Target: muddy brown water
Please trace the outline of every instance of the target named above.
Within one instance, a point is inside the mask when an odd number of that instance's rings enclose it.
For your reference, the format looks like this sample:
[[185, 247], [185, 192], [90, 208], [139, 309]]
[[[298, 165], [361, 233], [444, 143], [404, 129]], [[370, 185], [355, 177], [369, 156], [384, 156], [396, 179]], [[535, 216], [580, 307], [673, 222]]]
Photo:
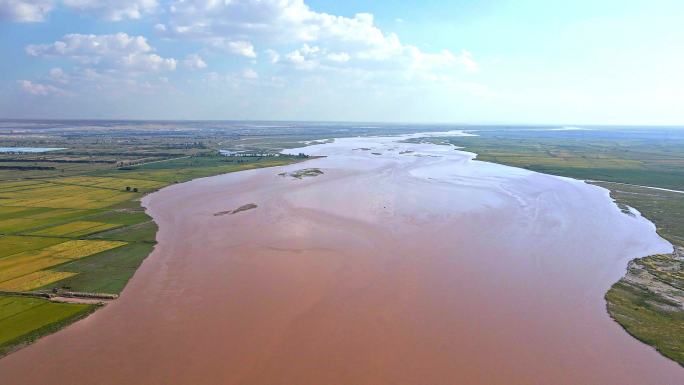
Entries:
[[[0, 360], [1, 384], [607, 384], [684, 384], [684, 369], [625, 333], [605, 312], [604, 293], [623, 273], [628, 259], [670, 249], [646, 219], [621, 214], [603, 189], [574, 181], [471, 160], [472, 155], [443, 146], [398, 143], [396, 138], [356, 138], [308, 147], [301, 151], [330, 156], [303, 164], [223, 175], [172, 186], [146, 197], [143, 202], [159, 225], [158, 244], [118, 299], [84, 320]], [[300, 180], [276, 174], [318, 166], [325, 174]], [[253, 202], [259, 207], [232, 215], [212, 215]], [[356, 148], [367, 147], [380, 156]]]

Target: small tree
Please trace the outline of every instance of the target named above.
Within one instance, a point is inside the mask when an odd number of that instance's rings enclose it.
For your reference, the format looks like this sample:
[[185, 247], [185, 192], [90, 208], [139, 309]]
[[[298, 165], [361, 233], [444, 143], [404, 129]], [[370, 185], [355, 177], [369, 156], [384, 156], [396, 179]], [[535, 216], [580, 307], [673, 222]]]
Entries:
[[138, 192], [138, 188], [133, 188], [133, 192]]
[[125, 189], [127, 190], [125, 191], [131, 191], [131, 187], [129, 186], [128, 185]]

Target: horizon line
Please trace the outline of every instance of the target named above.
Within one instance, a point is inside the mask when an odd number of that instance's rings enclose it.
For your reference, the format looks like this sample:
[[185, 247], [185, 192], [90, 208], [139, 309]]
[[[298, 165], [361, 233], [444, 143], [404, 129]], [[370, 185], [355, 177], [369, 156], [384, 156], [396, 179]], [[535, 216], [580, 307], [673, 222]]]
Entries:
[[257, 119], [160, 119], [148, 118], [144, 119], [134, 118], [10, 118], [0, 117], [0, 121], [8, 122], [15, 121], [38, 122], [238, 122], [300, 123], [348, 124], [370, 124], [393, 125], [451, 125], [456, 126], [460, 125], [467, 126], [522, 126], [535, 127], [539, 126], [586, 127], [655, 127], [684, 128], [684, 124], [637, 124], [631, 123], [627, 124], [623, 123], [536, 123], [514, 122], [426, 122], [404, 121], [375, 121], [353, 120], [281, 120], [265, 119], [261, 120]]

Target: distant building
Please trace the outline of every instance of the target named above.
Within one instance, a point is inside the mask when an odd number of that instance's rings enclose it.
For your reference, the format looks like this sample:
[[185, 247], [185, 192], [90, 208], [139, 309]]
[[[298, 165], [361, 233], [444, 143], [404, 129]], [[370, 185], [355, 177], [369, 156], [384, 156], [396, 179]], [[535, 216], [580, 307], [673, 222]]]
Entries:
[[238, 152], [227, 150], [219, 150], [219, 153], [224, 156], [231, 157], [279, 157], [282, 155], [279, 153], [267, 153], [245, 152]]

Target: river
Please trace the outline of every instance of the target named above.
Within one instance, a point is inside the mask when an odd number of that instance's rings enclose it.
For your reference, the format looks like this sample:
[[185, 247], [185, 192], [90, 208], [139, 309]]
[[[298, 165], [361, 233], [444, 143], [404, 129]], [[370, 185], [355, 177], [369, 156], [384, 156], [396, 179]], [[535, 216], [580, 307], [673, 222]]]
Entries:
[[[143, 203], [159, 225], [158, 244], [118, 299], [91, 316], [0, 360], [1, 384], [349, 384], [684, 384], [684, 369], [628, 335], [605, 311], [604, 292], [622, 276], [630, 258], [672, 250], [646, 219], [622, 214], [604, 189], [573, 180], [472, 160], [475, 155], [444, 146], [400, 142], [415, 135], [397, 137], [347, 138], [291, 151], [328, 156], [285, 167], [253, 170], [200, 179], [168, 187], [145, 197]], [[318, 167], [323, 175], [298, 179], [277, 174]], [[234, 214], [214, 215], [252, 203], [258, 207]]]

